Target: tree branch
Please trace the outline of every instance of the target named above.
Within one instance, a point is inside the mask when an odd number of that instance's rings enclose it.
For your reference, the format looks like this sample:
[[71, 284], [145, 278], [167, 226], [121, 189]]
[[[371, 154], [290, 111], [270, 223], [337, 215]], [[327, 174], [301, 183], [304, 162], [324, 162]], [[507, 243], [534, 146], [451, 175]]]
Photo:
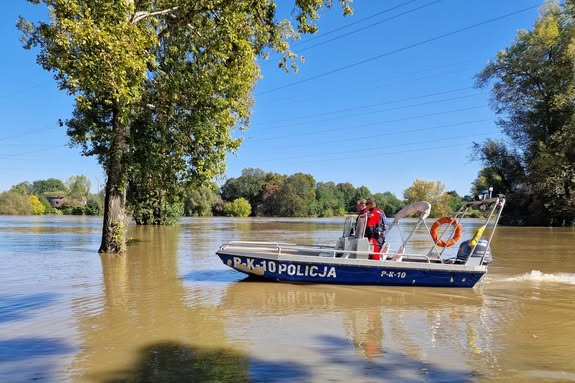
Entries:
[[175, 7], [171, 8], [159, 11], [151, 12], [137, 11], [134, 15], [131, 22], [134, 24], [146, 18], [168, 14], [178, 9], [178, 7]]

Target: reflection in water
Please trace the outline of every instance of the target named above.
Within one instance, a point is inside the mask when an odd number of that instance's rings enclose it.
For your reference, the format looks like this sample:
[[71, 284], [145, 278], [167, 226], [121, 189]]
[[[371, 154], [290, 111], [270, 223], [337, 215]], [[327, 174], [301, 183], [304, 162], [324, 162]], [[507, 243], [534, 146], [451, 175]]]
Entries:
[[[329, 367], [336, 371], [341, 381], [356, 380], [349, 372], [358, 370], [366, 378], [383, 381], [378, 372], [393, 370], [397, 378], [414, 379], [412, 369], [416, 366], [425, 370], [414, 373], [416, 377], [430, 374], [443, 381], [456, 377], [455, 381], [465, 381], [474, 367], [474, 354], [482, 353], [482, 358], [488, 358], [492, 350], [479, 344], [488, 345], [494, 343], [481, 321], [484, 300], [482, 294], [476, 291], [458, 291], [458, 295], [450, 293], [448, 289], [398, 289], [394, 288], [279, 284], [262, 282], [242, 281], [229, 286], [220, 306], [228, 318], [229, 333], [253, 340], [252, 353], [268, 355], [272, 357], [294, 357], [288, 350], [296, 350], [298, 357], [317, 362], [325, 367], [327, 362], [322, 359], [326, 354], [317, 352], [318, 343], [323, 339], [332, 339], [329, 351], [334, 359]], [[353, 370], [343, 370], [340, 359], [346, 360]], [[333, 347], [334, 340], [342, 336], [344, 341]], [[317, 381], [329, 378], [317, 372]], [[281, 318], [281, 329], [277, 329], [276, 318]], [[269, 339], [273, 339], [275, 347], [270, 346]], [[484, 338], [479, 340], [476, 335], [481, 333]], [[288, 339], [281, 334], [290, 334]], [[471, 352], [462, 353], [466, 348]]]
[[[209, 366], [215, 371], [213, 377], [229, 375], [235, 379], [245, 376], [245, 372], [238, 372], [237, 368], [241, 366], [238, 357], [222, 348], [218, 351], [212, 351], [225, 343], [223, 322], [215, 307], [200, 307], [188, 308], [185, 304], [185, 291], [178, 276], [176, 251], [179, 231], [177, 227], [137, 227], [131, 235], [146, 239], [131, 245], [126, 256], [106, 255], [101, 256], [105, 290], [101, 310], [93, 315], [82, 314], [79, 319], [82, 337], [82, 351], [78, 354], [73, 369], [80, 372], [76, 381], [112, 382], [177, 381], [184, 376], [199, 381], [210, 376], [206, 370]], [[235, 366], [235, 372], [230, 374], [230, 366]], [[178, 363], [188, 363], [177, 368]], [[81, 311], [84, 307], [76, 307]]]
[[382, 355], [383, 351], [383, 325], [381, 321], [381, 311], [375, 308], [370, 309], [350, 312], [345, 320], [345, 326], [355, 348], [361, 355], [367, 359], [372, 359]]
[[[96, 251], [100, 241], [99, 220], [64, 217], [0, 217], [0, 278], [3, 289], [0, 295], [0, 382], [48, 381], [53, 382], [177, 382], [200, 381], [237, 382], [400, 382], [506, 382], [575, 381], [575, 304], [572, 298], [575, 287], [575, 258], [571, 256], [575, 231], [571, 229], [501, 228], [496, 234], [493, 245], [495, 259], [482, 286], [475, 289], [398, 288], [284, 284], [241, 281], [243, 275], [225, 267], [214, 254], [220, 244], [231, 239], [274, 240], [303, 243], [328, 243], [340, 234], [341, 219], [187, 219], [177, 227], [130, 227], [129, 235], [135, 239], [125, 256], [97, 256]], [[424, 246], [426, 232], [422, 234], [415, 246]], [[464, 236], [473, 232], [473, 226], [466, 227]], [[390, 235], [389, 242], [401, 241]]]

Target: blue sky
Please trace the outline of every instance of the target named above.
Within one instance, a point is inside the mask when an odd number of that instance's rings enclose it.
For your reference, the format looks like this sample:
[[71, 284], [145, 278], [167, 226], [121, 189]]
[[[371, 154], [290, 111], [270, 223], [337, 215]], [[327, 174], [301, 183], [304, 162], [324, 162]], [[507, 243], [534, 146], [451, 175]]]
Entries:
[[[244, 168], [256, 168], [288, 175], [298, 172], [310, 173], [319, 181], [350, 182], [357, 187], [365, 185], [373, 192], [391, 191], [399, 197], [416, 179], [441, 180], [448, 189], [466, 195], [482, 164], [470, 160], [472, 143], [502, 136], [495, 123], [496, 117], [489, 107], [488, 89], [474, 89], [473, 78], [497, 52], [511, 44], [518, 29], [530, 29], [539, 13], [540, 0], [490, 0], [474, 1], [448, 0], [355, 0], [353, 16], [342, 17], [340, 7], [323, 11], [319, 23], [320, 33], [293, 44], [293, 50], [306, 58], [297, 73], [286, 74], [278, 69], [274, 59], [262, 63], [263, 77], [254, 92], [255, 103], [250, 128], [242, 134], [245, 142], [236, 154], [228, 156], [226, 177], [238, 177]], [[83, 174], [90, 178], [93, 190], [106, 179], [96, 159], [81, 156], [78, 148], [69, 148], [65, 128], [58, 127], [57, 120], [70, 118], [74, 100], [58, 89], [51, 75], [35, 63], [35, 52], [22, 49], [16, 25], [18, 14], [35, 21], [46, 14], [44, 8], [22, 1], [11, 0], [5, 4], [0, 20], [3, 57], [0, 63], [0, 71], [4, 76], [0, 90], [0, 191], [6, 190], [16, 183], [54, 177], [64, 180], [71, 176]], [[289, 10], [290, 1], [284, 0], [279, 8]], [[489, 21], [533, 6], [533, 8], [493, 21]]]

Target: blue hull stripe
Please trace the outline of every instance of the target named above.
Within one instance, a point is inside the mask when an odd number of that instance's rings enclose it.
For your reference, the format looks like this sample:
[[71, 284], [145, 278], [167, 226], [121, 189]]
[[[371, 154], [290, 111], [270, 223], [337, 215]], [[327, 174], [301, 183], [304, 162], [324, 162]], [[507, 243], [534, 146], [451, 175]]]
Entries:
[[320, 283], [354, 285], [410, 286], [449, 287], [473, 287], [485, 273], [481, 271], [463, 271], [428, 269], [391, 268], [384, 266], [345, 265], [308, 262], [300, 262], [285, 260], [280, 261], [240, 255], [232, 255], [217, 253], [223, 263], [234, 269], [244, 273], [276, 281], [300, 283]]

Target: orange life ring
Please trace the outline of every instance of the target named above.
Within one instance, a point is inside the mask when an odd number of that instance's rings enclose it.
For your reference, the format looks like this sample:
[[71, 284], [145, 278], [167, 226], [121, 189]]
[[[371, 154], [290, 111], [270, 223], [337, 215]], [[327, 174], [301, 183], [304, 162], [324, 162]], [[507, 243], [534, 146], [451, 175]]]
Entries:
[[[460, 240], [462, 235], [462, 229], [461, 225], [457, 221], [457, 220], [451, 217], [441, 217], [431, 226], [430, 233], [433, 240], [437, 246], [442, 247], [449, 247], [453, 246], [456, 242]], [[438, 240], [438, 228], [443, 224], [450, 224], [455, 227], [453, 237], [447, 241], [443, 240]]]

